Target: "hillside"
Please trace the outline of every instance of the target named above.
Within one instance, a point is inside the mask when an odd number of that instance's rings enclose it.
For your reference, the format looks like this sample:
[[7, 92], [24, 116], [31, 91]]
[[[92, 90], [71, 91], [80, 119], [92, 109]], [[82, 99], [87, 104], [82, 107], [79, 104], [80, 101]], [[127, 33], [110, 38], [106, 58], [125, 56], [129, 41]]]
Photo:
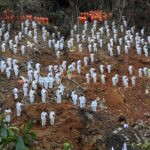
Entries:
[[[10, 107], [12, 111], [12, 125], [20, 126], [31, 119], [34, 123], [33, 131], [37, 134], [37, 143], [35, 144], [33, 149], [42, 150], [47, 150], [52, 149], [59, 150], [63, 148], [63, 143], [68, 142], [72, 144], [75, 150], [109, 150], [113, 145], [116, 150], [121, 149], [124, 142], [127, 142], [129, 150], [133, 150], [130, 145], [133, 142], [148, 140], [146, 139], [150, 138], [143, 135], [149, 135], [150, 117], [150, 77], [146, 75], [140, 78], [138, 74], [138, 68], [150, 67], [150, 56], [146, 57], [145, 58], [143, 50], [141, 55], [137, 55], [135, 49], [135, 42], [133, 42], [129, 50], [129, 54], [124, 54], [124, 46], [121, 47], [121, 53], [119, 56], [116, 51], [117, 41], [113, 47], [114, 55], [110, 57], [107, 47], [111, 37], [113, 37], [111, 21], [110, 23], [110, 37], [108, 38], [105, 33], [102, 37], [104, 43], [102, 48], [98, 46], [98, 51], [94, 52], [95, 59], [93, 63], [90, 60], [90, 54], [88, 51], [88, 36], [91, 36], [91, 29], [94, 23], [88, 23], [88, 28], [86, 32], [86, 40], [83, 44], [83, 51], [79, 52], [78, 44], [76, 40], [76, 35], [79, 34], [81, 35], [83, 30], [83, 25], [79, 24], [77, 33], [74, 32], [73, 38], [74, 40], [74, 46], [69, 49], [66, 42], [72, 38], [70, 36], [65, 42], [65, 46], [60, 55], [59, 59], [57, 58], [53, 45], [50, 49], [47, 43], [49, 39], [53, 39], [51, 32], [47, 37], [46, 42], [43, 42], [41, 29], [43, 25], [38, 25], [37, 29], [38, 37], [38, 44], [34, 43], [33, 39], [23, 34], [21, 39], [19, 42], [16, 56], [7, 44], [6, 48], [6, 52], [0, 52], [0, 56], [6, 61], [8, 57], [16, 59], [19, 66], [19, 76], [14, 76], [14, 73], [12, 69], [10, 79], [7, 79], [6, 74], [1, 72], [0, 75], [0, 95], [1, 103], [3, 103], [3, 111], [6, 107]], [[35, 95], [35, 102], [32, 104], [29, 103], [29, 98], [23, 98], [23, 94], [22, 85], [18, 84], [18, 80], [20, 80], [20, 76], [27, 78], [27, 62], [32, 61], [33, 71], [36, 63], [41, 63], [41, 68], [40, 75], [45, 77], [48, 73], [48, 65], [60, 65], [65, 59], [67, 62], [67, 66], [73, 62], [81, 61], [81, 74], [78, 74], [76, 70], [72, 74], [71, 80], [67, 78], [67, 74], [66, 70], [62, 75], [62, 83], [65, 87], [64, 94], [62, 97], [62, 103], [58, 104], [55, 101], [55, 94], [58, 86], [55, 81], [54, 89], [48, 89], [47, 97], [45, 103], [41, 103], [41, 86], [37, 84], [38, 87]], [[43, 110], [48, 112], [53, 109], [56, 114], [56, 118], [54, 127], [50, 127], [49, 120], [47, 117], [47, 124], [45, 128], [41, 127], [40, 115]], [[79, 108], [79, 105], [75, 106], [73, 104], [70, 95], [73, 90], [77, 91], [78, 95], [83, 94], [87, 100], [85, 108]], [[13, 90], [14, 86], [19, 89], [19, 101], [22, 101], [23, 105], [23, 111], [20, 118], [16, 118], [16, 111]], [[98, 76], [96, 84], [91, 77], [90, 84], [86, 83], [85, 75], [91, 68], [95, 68]], [[133, 66], [134, 77], [136, 75], [136, 85], [132, 86], [130, 80], [131, 76], [128, 71], [129, 64]], [[106, 76], [106, 84], [103, 85], [100, 78], [101, 74], [99, 68], [100, 63], [104, 65], [104, 73]], [[91, 110], [91, 101], [97, 98], [98, 105], [96, 113]], [[129, 87], [126, 89], [122, 83], [122, 76], [125, 75], [129, 78]], [[119, 74], [119, 81], [116, 87], [112, 85], [112, 78], [115, 74]], [[14, 36], [18, 34], [19, 31], [11, 29], [10, 39], [14, 39]], [[104, 26], [104, 22], [100, 23], [97, 23], [95, 34], [98, 32], [100, 27]], [[20, 50], [22, 45], [26, 45], [26, 54], [22, 55]], [[88, 65], [84, 66], [83, 58], [86, 56], [89, 58]], [[111, 73], [108, 73], [106, 67], [110, 63], [112, 67]], [[121, 33], [118, 29], [118, 37], [125, 37], [125, 32]], [[122, 127], [125, 122], [130, 126], [127, 130]], [[147, 42], [147, 36], [145, 35], [143, 37]], [[58, 40], [56, 35], [54, 40]], [[28, 28], [33, 31], [31, 26]], [[150, 48], [150, 43], [148, 43], [148, 47]], [[33, 42], [34, 46], [30, 46]], [[29, 83], [30, 89], [31, 87], [31, 83]], [[18, 26], [22, 26], [19, 23]], [[119, 24], [118, 26], [115, 28], [119, 28]], [[57, 34], [57, 30], [54, 31]], [[141, 32], [137, 30], [136, 32]]]

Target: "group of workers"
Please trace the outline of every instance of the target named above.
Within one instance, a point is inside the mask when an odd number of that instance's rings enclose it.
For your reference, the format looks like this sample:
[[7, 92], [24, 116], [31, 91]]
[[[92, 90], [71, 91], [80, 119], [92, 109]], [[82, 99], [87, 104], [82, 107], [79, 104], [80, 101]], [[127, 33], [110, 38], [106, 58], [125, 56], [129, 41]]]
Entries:
[[[109, 63], [106, 64], [102, 63], [98, 64], [98, 67], [95, 67], [96, 63], [96, 56], [102, 52], [106, 53], [107, 56], [112, 58], [117, 55], [119, 57], [123, 54], [128, 56], [131, 52], [131, 48], [135, 46], [135, 55], [142, 56], [143, 54], [145, 58], [149, 58], [150, 36], [145, 36], [143, 27], [140, 32], [136, 32], [133, 25], [130, 29], [127, 25], [127, 22], [123, 16], [122, 19], [123, 25], [122, 23], [118, 28], [114, 21], [110, 24], [106, 21], [101, 25], [96, 21], [90, 24], [86, 20], [83, 25], [83, 29], [80, 31], [78, 26], [74, 25], [70, 32], [70, 38], [65, 42], [64, 36], [62, 36], [60, 32], [50, 34], [44, 25], [40, 31], [36, 22], [27, 20], [21, 23], [20, 30], [12, 36], [11, 31], [11, 24], [6, 24], [5, 21], [2, 21], [0, 31], [1, 52], [5, 53], [9, 51], [13, 56], [6, 59], [2, 59], [0, 62], [0, 73], [6, 75], [7, 80], [9, 81], [13, 78], [18, 78], [20, 77], [23, 81], [22, 90], [15, 86], [12, 91], [16, 105], [16, 116], [21, 118], [22, 107], [24, 103], [28, 103], [31, 105], [36, 102], [35, 96], [39, 91], [38, 87], [41, 87], [40, 96], [41, 94], [41, 103], [49, 102], [48, 97], [48, 93], [52, 91], [54, 92], [54, 98], [56, 103], [58, 104], [62, 103], [63, 96], [65, 92], [65, 86], [62, 80], [64, 78], [64, 74], [67, 74], [67, 78], [72, 81], [74, 77], [73, 74], [80, 77], [83, 73], [85, 78], [84, 83], [89, 84], [93, 81], [95, 84], [99, 82], [103, 85], [107, 84], [108, 78], [111, 78], [112, 84], [114, 86], [122, 86], [128, 89], [130, 81], [132, 86], [136, 86], [136, 80], [143, 77], [150, 77], [150, 69], [146, 66], [139, 66], [139, 68], [134, 68], [132, 64], [128, 66], [127, 70], [128, 74], [124, 75], [121, 75], [115, 71], [113, 64]], [[70, 50], [76, 46], [77, 53], [85, 53], [86, 48], [86, 55], [81, 59], [76, 60], [70, 63], [64, 60], [59, 64], [49, 64], [46, 69], [45, 76], [41, 73], [43, 69], [42, 64], [29, 60], [24, 67], [28, 69], [23, 73], [21, 69], [20, 62], [14, 57], [22, 54], [22, 58], [24, 55], [28, 55], [29, 51], [33, 51], [38, 44], [41, 39], [40, 36], [41, 34], [42, 41], [47, 47], [50, 51], [54, 50], [57, 59], [61, 59], [61, 55], [63, 51], [65, 46]], [[74, 106], [79, 106], [79, 108], [85, 108], [87, 103], [89, 103], [85, 95], [77, 92], [75, 89], [72, 89], [70, 93], [66, 93], [71, 95], [71, 101]], [[43, 128], [46, 124], [46, 117], [49, 114], [45, 111], [41, 111], [41, 123]], [[96, 98], [90, 101], [90, 106], [93, 111], [96, 112], [98, 106]], [[10, 123], [11, 117], [11, 109], [6, 107], [5, 114], [5, 120]], [[55, 111], [53, 110], [49, 112], [50, 123], [53, 127], [55, 118]], [[29, 40], [26, 45], [22, 42], [26, 38]], [[22, 103], [18, 100], [21, 98], [20, 93], [23, 93]], [[89, 68], [88, 72], [84, 73], [85, 68]], [[120, 79], [122, 81], [119, 85]], [[113, 74], [113, 76], [109, 76]]]

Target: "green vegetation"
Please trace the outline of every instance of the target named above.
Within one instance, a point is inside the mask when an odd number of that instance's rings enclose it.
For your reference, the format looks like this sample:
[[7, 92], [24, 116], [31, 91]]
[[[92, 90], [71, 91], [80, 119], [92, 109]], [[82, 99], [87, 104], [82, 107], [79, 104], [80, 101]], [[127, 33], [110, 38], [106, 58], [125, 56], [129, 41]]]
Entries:
[[69, 143], [64, 143], [64, 150], [73, 150], [73, 146]]
[[8, 126], [8, 124], [2, 121], [1, 120], [0, 127], [0, 149], [3, 150], [14, 150], [12, 149], [19, 150], [30, 150], [33, 142], [34, 142], [34, 141], [36, 137], [35, 133], [30, 131], [32, 128], [32, 124], [33, 123], [29, 122], [21, 127], [20, 129], [14, 126]]
[[136, 144], [134, 143], [131, 145], [133, 149], [134, 150], [150, 150], [150, 142], [146, 142], [144, 143], [140, 143]]

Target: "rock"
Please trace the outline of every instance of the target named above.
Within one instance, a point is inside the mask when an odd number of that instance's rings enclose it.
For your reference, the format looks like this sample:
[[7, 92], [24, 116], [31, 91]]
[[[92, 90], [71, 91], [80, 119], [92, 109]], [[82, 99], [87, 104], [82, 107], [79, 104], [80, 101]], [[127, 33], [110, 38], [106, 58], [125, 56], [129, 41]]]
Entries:
[[100, 101], [100, 98], [98, 97], [95, 99], [98, 101]]
[[111, 133], [116, 134], [118, 133], [118, 130], [115, 130]]
[[29, 42], [31, 41], [27, 41], [27, 47], [29, 48], [33, 48], [34, 44], [34, 43]]
[[3, 93], [7, 93], [9, 91], [7, 89], [3, 88], [2, 87], [0, 91]]
[[84, 109], [80, 109], [82, 110], [79, 110], [80, 115], [84, 118], [82, 119], [89, 120], [93, 120], [94, 118], [94, 113], [92, 111]]
[[93, 114], [91, 114], [87, 112], [85, 115], [86, 115], [86, 116], [89, 120], [93, 120], [94, 119]]
[[89, 134], [90, 134], [94, 135], [98, 133], [98, 132], [97, 128], [92, 128], [88, 129]]
[[119, 128], [113, 131], [112, 133], [115, 134], [119, 133], [122, 129], [120, 126]]
[[146, 116], [144, 117], [150, 118], [150, 112], [149, 114], [148, 112], [144, 114]]
[[147, 88], [145, 91], [146, 96], [148, 93], [149, 95], [149, 90]]
[[55, 149], [59, 147], [59, 144], [55, 142], [53, 142], [51, 146], [53, 150], [54, 149]]
[[106, 105], [105, 107], [103, 103], [102, 102], [99, 106], [101, 110], [103, 110], [107, 109]]
[[121, 131], [123, 129], [120, 127], [116, 130]]
[[141, 120], [137, 120], [136, 124], [134, 128], [137, 129], [145, 128], [143, 127], [145, 126], [143, 121]]

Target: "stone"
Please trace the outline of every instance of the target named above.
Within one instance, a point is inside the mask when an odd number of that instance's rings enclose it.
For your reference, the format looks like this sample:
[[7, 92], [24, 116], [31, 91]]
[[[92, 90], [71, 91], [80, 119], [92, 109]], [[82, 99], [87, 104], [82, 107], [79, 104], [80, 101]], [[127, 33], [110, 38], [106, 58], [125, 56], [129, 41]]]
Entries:
[[149, 95], [149, 90], [147, 88], [145, 91], [146, 96], [148, 93]]
[[111, 133], [116, 134], [118, 133], [118, 130], [115, 130]]
[[123, 129], [120, 127], [116, 130], [121, 131]]
[[9, 91], [7, 89], [3, 88], [2, 87], [0, 91], [3, 93], [7, 93]]

